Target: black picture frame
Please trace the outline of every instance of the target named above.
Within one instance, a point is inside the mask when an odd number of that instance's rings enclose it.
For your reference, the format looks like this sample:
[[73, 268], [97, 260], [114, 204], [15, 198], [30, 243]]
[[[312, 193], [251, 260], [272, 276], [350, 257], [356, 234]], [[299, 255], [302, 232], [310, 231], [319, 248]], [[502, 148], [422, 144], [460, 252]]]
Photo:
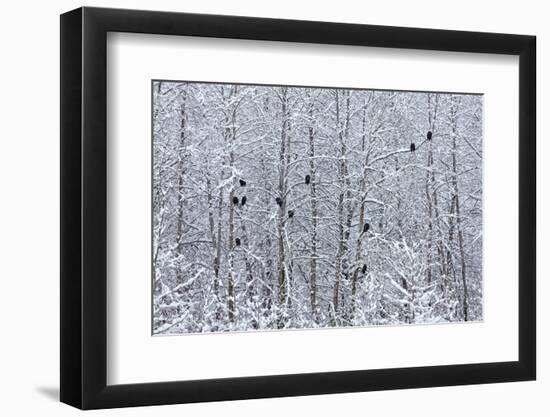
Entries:
[[[61, 15], [61, 295], [61, 401], [82, 409], [90, 409], [335, 393], [534, 380], [536, 376], [536, 41], [534, 36], [454, 31], [226, 16], [94, 8], [84, 7]], [[121, 32], [329, 44], [514, 55], [519, 56], [519, 294], [519, 361], [437, 366], [248, 377], [107, 386], [107, 261], [107, 180], [106, 41], [108, 32]]]

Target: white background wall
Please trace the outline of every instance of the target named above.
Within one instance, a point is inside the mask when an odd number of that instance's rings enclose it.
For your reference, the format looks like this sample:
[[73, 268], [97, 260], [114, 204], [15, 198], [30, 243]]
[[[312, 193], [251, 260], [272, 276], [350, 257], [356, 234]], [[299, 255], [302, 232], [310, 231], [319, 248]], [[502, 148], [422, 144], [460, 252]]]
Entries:
[[[78, 411], [58, 402], [59, 272], [59, 14], [82, 5], [79, 1], [62, 0], [55, 2], [3, 2], [0, 20], [0, 68], [2, 84], [0, 91], [0, 252], [1, 268], [0, 313], [2, 328], [0, 352], [0, 412], [4, 415], [75, 415]], [[550, 221], [542, 214], [550, 209], [550, 192], [542, 186], [550, 177], [550, 166], [541, 163], [550, 156], [550, 146], [541, 139], [548, 133], [548, 122], [542, 117], [550, 96], [549, 85], [543, 74], [548, 72], [550, 29], [544, 2], [534, 0], [486, 2], [467, 0], [452, 2], [420, 0], [408, 1], [306, 1], [200, 0], [194, 1], [158, 0], [88, 1], [85, 5], [206, 13], [243, 15], [449, 29], [533, 34], [538, 36], [538, 258], [538, 381], [534, 382], [290, 398], [99, 411], [94, 415], [150, 415], [237, 416], [256, 415], [269, 416], [311, 414], [331, 416], [349, 414], [425, 416], [516, 415], [542, 416], [549, 414], [550, 370], [548, 356], [550, 337], [550, 304], [543, 301], [550, 292], [550, 285], [545, 278], [550, 271], [545, 255], [550, 248]]]

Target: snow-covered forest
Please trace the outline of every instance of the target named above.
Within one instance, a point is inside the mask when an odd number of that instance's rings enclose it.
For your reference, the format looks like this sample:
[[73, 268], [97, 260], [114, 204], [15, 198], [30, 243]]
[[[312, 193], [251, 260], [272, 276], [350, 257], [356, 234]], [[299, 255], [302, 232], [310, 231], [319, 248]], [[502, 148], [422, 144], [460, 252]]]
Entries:
[[482, 320], [482, 99], [480, 95], [156, 81], [152, 82], [153, 163], [153, 334], [165, 334], [472, 321]]

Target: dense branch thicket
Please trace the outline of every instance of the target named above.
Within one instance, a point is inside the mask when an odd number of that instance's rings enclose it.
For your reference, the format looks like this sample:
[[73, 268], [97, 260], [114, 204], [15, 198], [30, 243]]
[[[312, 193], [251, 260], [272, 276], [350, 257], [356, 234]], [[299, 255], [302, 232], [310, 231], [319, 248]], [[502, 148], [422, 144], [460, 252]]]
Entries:
[[155, 334], [273, 329], [473, 321], [482, 319], [482, 97], [474, 95], [173, 82], [153, 82], [153, 328]]

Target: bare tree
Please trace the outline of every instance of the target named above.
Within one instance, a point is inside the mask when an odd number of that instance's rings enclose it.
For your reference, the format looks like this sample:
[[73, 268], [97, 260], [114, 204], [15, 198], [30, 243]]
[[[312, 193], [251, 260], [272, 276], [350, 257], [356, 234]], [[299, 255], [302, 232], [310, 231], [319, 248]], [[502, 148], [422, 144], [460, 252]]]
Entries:
[[224, 84], [162, 81], [153, 83], [153, 245], [153, 327], [155, 334], [272, 329], [469, 321], [482, 319], [482, 97], [473, 95]]

